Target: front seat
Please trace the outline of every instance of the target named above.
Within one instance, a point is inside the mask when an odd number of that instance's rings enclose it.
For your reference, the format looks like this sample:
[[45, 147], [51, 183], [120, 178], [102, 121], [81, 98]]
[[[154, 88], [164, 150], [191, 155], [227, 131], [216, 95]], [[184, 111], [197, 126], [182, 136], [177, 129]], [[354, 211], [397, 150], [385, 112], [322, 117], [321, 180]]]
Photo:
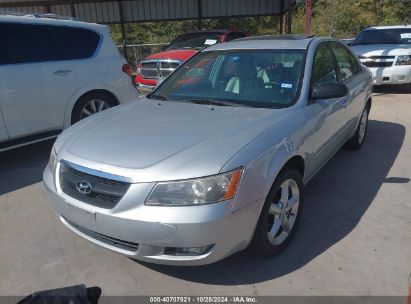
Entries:
[[250, 62], [238, 62], [235, 69], [235, 76], [231, 77], [228, 82], [225, 89], [226, 92], [230, 92], [238, 94], [243, 93], [256, 88], [264, 88], [264, 82], [262, 79], [257, 77], [257, 70], [255, 66]]

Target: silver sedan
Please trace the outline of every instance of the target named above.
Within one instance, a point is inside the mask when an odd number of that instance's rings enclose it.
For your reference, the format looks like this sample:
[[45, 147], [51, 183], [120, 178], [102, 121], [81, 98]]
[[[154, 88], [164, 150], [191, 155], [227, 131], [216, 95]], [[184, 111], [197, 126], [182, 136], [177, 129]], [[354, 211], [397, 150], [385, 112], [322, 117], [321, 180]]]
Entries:
[[75, 233], [97, 244], [135, 259], [155, 263], [178, 265], [199, 265], [215, 262], [248, 247], [260, 255], [272, 256], [286, 248], [296, 231], [304, 203], [304, 186], [342, 146], [358, 150], [364, 142], [371, 103], [372, 77], [345, 45], [334, 39], [291, 36], [247, 38], [212, 46], [200, 52], [182, 65], [151, 94], [137, 102], [108, 110], [79, 122], [62, 133], [54, 145], [48, 166], [44, 169], [44, 181], [60, 221]]

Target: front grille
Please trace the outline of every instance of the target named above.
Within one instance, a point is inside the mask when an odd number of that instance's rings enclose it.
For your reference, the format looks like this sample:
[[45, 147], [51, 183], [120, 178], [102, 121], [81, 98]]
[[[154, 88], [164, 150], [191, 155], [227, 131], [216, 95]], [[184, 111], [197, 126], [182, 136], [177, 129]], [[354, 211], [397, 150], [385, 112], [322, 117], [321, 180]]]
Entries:
[[388, 61], [382, 62], [366, 61], [362, 63], [367, 67], [388, 67], [392, 66], [393, 62], [386, 62]]
[[142, 62], [141, 69], [141, 74], [143, 78], [153, 79], [157, 79], [161, 77], [166, 77], [170, 75], [180, 64], [180, 62], [179, 61], [167, 60], [159, 60], [157, 61], [150, 61]]
[[141, 71], [142, 77], [146, 78], [155, 79], [159, 78], [159, 76], [158, 63], [155, 61], [151, 61], [149, 62], [143, 62], [141, 67]]
[[[75, 169], [65, 162], [62, 162], [60, 166], [60, 171], [59, 178], [60, 186], [63, 192], [71, 197], [83, 202], [100, 208], [111, 209], [119, 202], [129, 188], [130, 184], [125, 182], [105, 178], [86, 173]], [[83, 182], [89, 183], [91, 185], [91, 189], [89, 193], [83, 193], [77, 190], [76, 185]]]
[[91, 238], [106, 244], [110, 246], [125, 250], [132, 252], [137, 252], [138, 248], [139, 248], [139, 244], [121, 240], [104, 235], [85, 228], [78, 225], [74, 223], [63, 217], [64, 221], [66, 222], [75, 229]]

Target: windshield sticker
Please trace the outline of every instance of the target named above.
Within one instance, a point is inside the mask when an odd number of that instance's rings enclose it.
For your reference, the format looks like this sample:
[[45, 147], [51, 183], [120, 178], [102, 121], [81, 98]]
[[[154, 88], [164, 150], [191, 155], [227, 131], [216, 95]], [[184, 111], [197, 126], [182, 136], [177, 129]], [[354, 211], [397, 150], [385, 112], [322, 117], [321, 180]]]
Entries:
[[402, 39], [411, 39], [411, 33], [402, 33], [400, 34], [401, 38]]
[[202, 68], [195, 67], [191, 68], [186, 74], [186, 77], [199, 77], [204, 75], [204, 69]]
[[208, 39], [203, 43], [206, 45], [213, 45], [217, 43], [217, 40], [213, 39]]
[[285, 88], [290, 89], [294, 86], [291, 84], [285, 83], [281, 83], [281, 88]]

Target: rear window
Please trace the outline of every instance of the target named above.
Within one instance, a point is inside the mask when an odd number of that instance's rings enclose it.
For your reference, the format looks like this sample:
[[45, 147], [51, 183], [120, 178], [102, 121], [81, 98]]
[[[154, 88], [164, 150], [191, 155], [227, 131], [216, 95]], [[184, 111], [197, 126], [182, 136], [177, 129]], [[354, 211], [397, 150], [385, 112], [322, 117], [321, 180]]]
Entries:
[[45, 27], [26, 24], [20, 24], [0, 23], [0, 64], [11, 64], [26, 63], [48, 61], [52, 58], [44, 36]]
[[78, 28], [64, 27], [51, 27], [53, 39], [50, 40], [53, 41], [52, 48], [57, 57], [58, 60], [62, 60], [83, 59], [91, 57], [95, 52], [98, 46], [100, 41], [100, 37], [97, 33], [90, 30]]
[[352, 45], [376, 44], [411, 44], [411, 28], [400, 28], [398, 29], [384, 29], [366, 30], [360, 33]]

